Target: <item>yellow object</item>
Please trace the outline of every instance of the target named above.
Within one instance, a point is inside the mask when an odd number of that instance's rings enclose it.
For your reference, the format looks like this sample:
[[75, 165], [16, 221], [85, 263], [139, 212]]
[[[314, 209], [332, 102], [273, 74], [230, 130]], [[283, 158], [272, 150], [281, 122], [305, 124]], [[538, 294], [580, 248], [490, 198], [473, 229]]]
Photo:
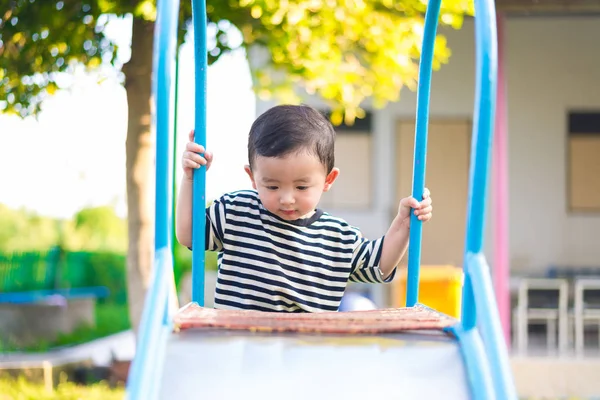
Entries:
[[[421, 266], [420, 271], [419, 282], [418, 303], [425, 305], [449, 316], [459, 318], [461, 311], [461, 304], [463, 280], [463, 273], [462, 269], [451, 265], [444, 265], [440, 266]], [[406, 289], [407, 267], [398, 270], [398, 274], [392, 285], [392, 303], [394, 307], [404, 307], [406, 304]]]

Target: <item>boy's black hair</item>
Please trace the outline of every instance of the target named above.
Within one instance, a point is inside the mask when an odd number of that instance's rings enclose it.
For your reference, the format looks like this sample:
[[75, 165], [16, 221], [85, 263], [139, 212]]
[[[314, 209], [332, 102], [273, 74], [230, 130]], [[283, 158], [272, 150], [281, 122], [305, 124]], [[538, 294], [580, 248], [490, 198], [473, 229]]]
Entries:
[[306, 150], [316, 155], [326, 168], [328, 175], [334, 167], [335, 158], [334, 157], [335, 131], [329, 120], [317, 110], [309, 106], [303, 105], [279, 105], [268, 110], [257, 118], [250, 129], [248, 144], [248, 156], [251, 169], [256, 157], [283, 157], [295, 151]]

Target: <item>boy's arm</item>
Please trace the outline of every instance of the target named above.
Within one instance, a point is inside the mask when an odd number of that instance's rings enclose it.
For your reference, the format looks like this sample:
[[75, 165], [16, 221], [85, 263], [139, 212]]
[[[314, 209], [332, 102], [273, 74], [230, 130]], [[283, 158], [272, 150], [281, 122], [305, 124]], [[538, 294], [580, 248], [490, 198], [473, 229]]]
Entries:
[[[192, 249], [192, 219], [193, 207], [192, 203], [193, 181], [184, 176], [181, 183], [176, 213], [176, 236], [179, 243], [188, 248]], [[218, 251], [222, 250], [225, 225], [225, 220], [226, 206], [220, 199], [213, 201], [208, 208], [200, 210], [195, 214], [197, 218], [206, 218], [205, 235], [205, 250]]]
[[182, 157], [183, 177], [181, 182], [176, 211], [176, 238], [181, 244], [189, 248], [192, 246], [192, 213], [193, 171], [205, 165], [207, 170], [210, 168], [213, 158], [212, 152], [205, 150], [203, 146], [194, 142], [194, 130], [189, 132], [189, 141], [186, 145], [186, 149], [183, 153]]
[[387, 231], [382, 248], [382, 252], [379, 267], [385, 280], [397, 266], [405, 254], [408, 246], [409, 240], [410, 220], [411, 210], [414, 210], [415, 215], [423, 222], [428, 222], [432, 215], [432, 203], [429, 190], [425, 189], [423, 195], [423, 199], [420, 203], [412, 197], [408, 197], [401, 200], [398, 213]]
[[178, 241], [184, 246], [190, 248], [192, 245], [192, 199], [193, 181], [188, 178], [184, 175], [181, 182], [176, 211], [176, 236]]
[[409, 228], [402, 225], [399, 214], [394, 220], [386, 233], [382, 248], [382, 250], [379, 267], [382, 273], [384, 279], [386, 279], [398, 265], [405, 254], [408, 247], [409, 237]]

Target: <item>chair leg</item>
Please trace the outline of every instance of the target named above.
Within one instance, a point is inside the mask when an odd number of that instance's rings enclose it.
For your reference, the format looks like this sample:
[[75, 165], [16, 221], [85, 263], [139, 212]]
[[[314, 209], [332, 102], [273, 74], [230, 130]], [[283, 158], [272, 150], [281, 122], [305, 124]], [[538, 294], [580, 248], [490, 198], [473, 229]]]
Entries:
[[574, 315], [569, 315], [568, 320], [567, 341], [567, 347], [570, 347], [572, 344], [574, 347], [575, 339], [574, 340], [575, 333], [575, 320]]
[[575, 329], [575, 355], [579, 357], [583, 356], [584, 348], [584, 324], [585, 322], [583, 316], [584, 311], [583, 300], [583, 293], [584, 289], [580, 282], [575, 282], [574, 305]]
[[518, 332], [519, 327], [518, 329], [519, 324], [518, 321], [517, 314], [513, 312], [512, 317], [512, 345], [513, 351], [515, 350], [520, 353], [520, 344]]
[[520, 315], [519, 314], [518, 329], [519, 351], [520, 354], [524, 354], [527, 352], [528, 344], [528, 319]]
[[548, 318], [547, 323], [547, 349], [549, 353], [553, 353], [556, 349], [556, 320], [552, 318]]
[[599, 320], [598, 327], [598, 333], [599, 347], [600, 349], [600, 322]]
[[568, 314], [560, 315], [559, 324], [559, 350], [560, 354], [565, 354], [567, 350], [568, 346], [569, 336], [569, 327]]
[[582, 356], [584, 347], [583, 326], [583, 319], [581, 313], [576, 313], [575, 318], [575, 351], [577, 356]]

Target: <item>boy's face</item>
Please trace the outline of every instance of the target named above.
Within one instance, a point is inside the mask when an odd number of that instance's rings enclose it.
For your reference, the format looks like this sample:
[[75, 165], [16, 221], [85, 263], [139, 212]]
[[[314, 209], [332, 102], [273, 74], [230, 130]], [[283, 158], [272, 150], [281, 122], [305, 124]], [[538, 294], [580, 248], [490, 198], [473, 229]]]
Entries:
[[285, 220], [294, 220], [312, 215], [320, 200], [322, 193], [329, 190], [340, 172], [336, 167], [328, 175], [325, 167], [316, 156], [306, 151], [299, 151], [280, 158], [256, 156], [252, 171], [248, 165], [245, 168], [253, 184], [253, 188], [257, 190], [261, 201], [267, 210]]

